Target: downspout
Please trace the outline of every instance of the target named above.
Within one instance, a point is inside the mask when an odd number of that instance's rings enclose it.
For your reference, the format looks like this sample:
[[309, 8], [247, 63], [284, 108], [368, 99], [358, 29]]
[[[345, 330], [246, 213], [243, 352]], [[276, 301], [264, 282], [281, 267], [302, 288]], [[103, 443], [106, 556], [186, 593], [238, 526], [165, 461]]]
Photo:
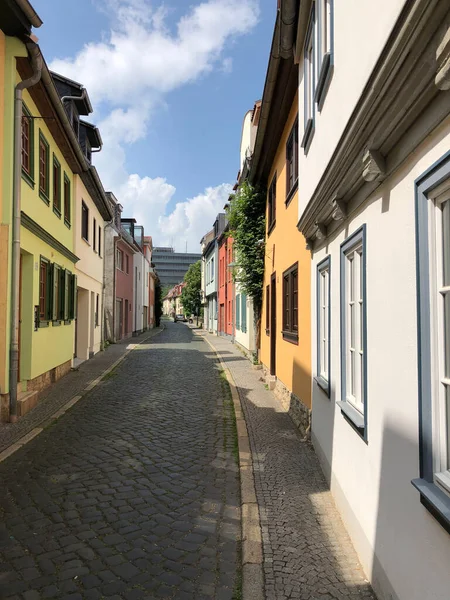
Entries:
[[9, 376], [10, 396], [9, 404], [10, 412], [10, 422], [17, 422], [17, 402], [19, 351], [19, 324], [20, 266], [20, 228], [21, 198], [22, 144], [23, 90], [31, 87], [40, 82], [43, 62], [39, 47], [35, 42], [29, 41], [26, 46], [30, 56], [33, 75], [29, 78], [18, 83], [15, 88], [14, 113], [14, 148], [13, 181], [12, 226], [12, 252], [11, 285], [10, 360]]

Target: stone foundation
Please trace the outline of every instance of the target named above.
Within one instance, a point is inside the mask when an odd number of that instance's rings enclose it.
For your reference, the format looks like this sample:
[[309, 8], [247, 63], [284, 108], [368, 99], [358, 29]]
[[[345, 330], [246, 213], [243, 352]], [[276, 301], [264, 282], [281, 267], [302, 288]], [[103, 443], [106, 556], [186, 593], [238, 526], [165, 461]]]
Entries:
[[[40, 398], [39, 396], [41, 392], [70, 372], [72, 364], [72, 360], [69, 360], [46, 372], [31, 380], [19, 384], [19, 391], [24, 388], [26, 383], [26, 392], [37, 392], [37, 396], [29, 394], [26, 395], [31, 399], [21, 407], [22, 413], [17, 416], [23, 416], [27, 412], [33, 408]], [[9, 393], [0, 395], [0, 422], [9, 422]]]
[[301, 435], [305, 440], [310, 438], [311, 410], [291, 391], [278, 379], [270, 375], [270, 370], [264, 365], [262, 365], [263, 376], [270, 389], [272, 389], [275, 395], [280, 401], [283, 407], [289, 415], [298, 429]]

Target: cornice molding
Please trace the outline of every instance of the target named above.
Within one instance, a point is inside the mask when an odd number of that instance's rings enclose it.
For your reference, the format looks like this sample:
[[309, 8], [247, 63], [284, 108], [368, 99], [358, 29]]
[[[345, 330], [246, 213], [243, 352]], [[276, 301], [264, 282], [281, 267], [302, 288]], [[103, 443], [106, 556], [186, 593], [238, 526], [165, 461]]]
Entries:
[[78, 262], [79, 258], [65, 246], [50, 234], [23, 211], [21, 213], [21, 224], [28, 230], [61, 254], [74, 263]]
[[[356, 198], [359, 206], [408, 156], [450, 113], [450, 91], [441, 91], [435, 83], [436, 75], [440, 68], [436, 57], [446, 53], [450, 47], [446, 37], [449, 28], [450, 16], [447, 0], [410, 0], [406, 4], [355, 108], [328, 164], [298, 223], [299, 230], [308, 238], [314, 238], [316, 234], [316, 223], [330, 224], [336, 215], [333, 199], [338, 194], [342, 208], [350, 200]], [[365, 179], [363, 173], [369, 175], [369, 181]], [[363, 156], [367, 160], [362, 168]]]

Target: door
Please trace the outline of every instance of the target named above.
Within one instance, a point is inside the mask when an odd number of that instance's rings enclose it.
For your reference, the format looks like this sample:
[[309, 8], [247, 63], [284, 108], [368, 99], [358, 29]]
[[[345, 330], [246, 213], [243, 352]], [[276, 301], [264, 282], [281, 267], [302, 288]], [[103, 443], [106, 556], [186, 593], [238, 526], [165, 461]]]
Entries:
[[115, 327], [115, 335], [116, 341], [120, 340], [122, 336], [123, 317], [122, 300], [120, 299], [116, 299], [116, 304]]
[[276, 333], [277, 335], [276, 326], [276, 275], [275, 273], [271, 275], [270, 302], [270, 373], [272, 376], [276, 376]]
[[224, 304], [221, 304], [219, 310], [219, 332], [224, 332], [224, 325], [225, 317], [224, 312], [225, 312], [224, 308]]

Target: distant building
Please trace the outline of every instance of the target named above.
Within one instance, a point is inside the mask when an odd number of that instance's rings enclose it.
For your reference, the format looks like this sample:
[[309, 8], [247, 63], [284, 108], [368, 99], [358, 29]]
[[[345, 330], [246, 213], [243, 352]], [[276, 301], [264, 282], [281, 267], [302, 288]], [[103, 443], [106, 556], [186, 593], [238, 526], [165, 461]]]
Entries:
[[201, 259], [201, 254], [187, 253], [176, 253], [172, 247], [154, 247], [153, 252], [152, 259], [161, 282], [162, 287], [170, 285], [173, 286], [183, 280], [185, 275], [188, 270], [190, 265], [195, 263]]

